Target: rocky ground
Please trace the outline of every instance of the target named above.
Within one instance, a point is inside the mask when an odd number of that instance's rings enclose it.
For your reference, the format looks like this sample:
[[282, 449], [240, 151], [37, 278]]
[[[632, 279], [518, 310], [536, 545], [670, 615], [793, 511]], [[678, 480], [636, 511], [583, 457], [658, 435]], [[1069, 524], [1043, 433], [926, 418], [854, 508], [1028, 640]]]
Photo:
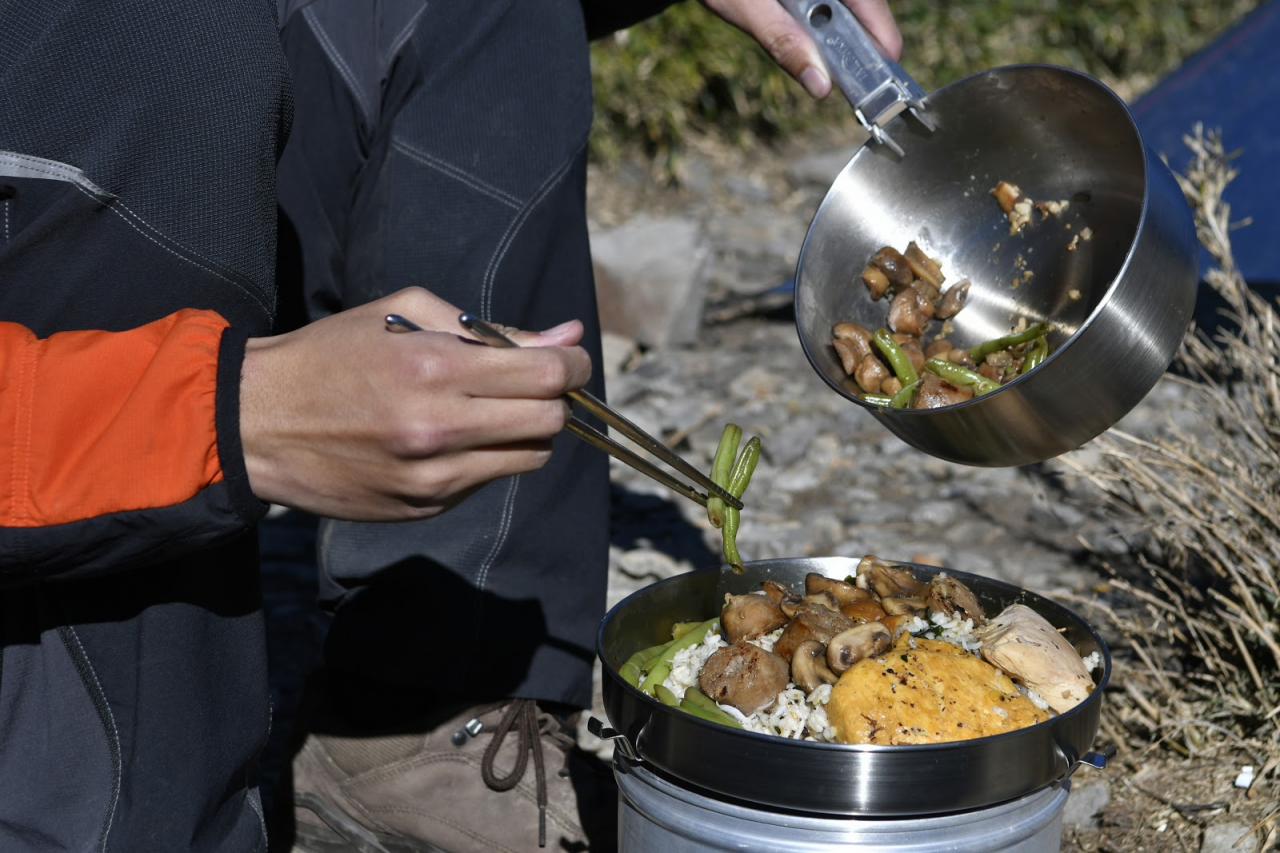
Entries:
[[[790, 277], [810, 216], [848, 152], [835, 137], [814, 136], [778, 152], [699, 151], [685, 159], [683, 187], [663, 186], [643, 167], [619, 167], [592, 175], [589, 207], [603, 288], [643, 287], [664, 294], [637, 323], [635, 306], [615, 311], [606, 356], [610, 403], [706, 470], [723, 425], [730, 420], [763, 440], [763, 458], [750, 487], [738, 542], [744, 559], [867, 554], [943, 566], [1005, 580], [1055, 598], [1092, 621], [1095, 603], [1112, 604], [1097, 553], [1123, 555], [1128, 547], [1059, 460], [1015, 469], [975, 468], [944, 462], [914, 450], [890, 434], [868, 413], [829, 390], [803, 357], [782, 285]], [[1125, 746], [1105, 770], [1078, 773], [1065, 817], [1064, 851], [1174, 850], [1255, 853], [1263, 849], [1261, 833], [1250, 831], [1275, 795], [1249, 797], [1233, 784], [1241, 769], [1237, 758], [1192, 762]], [[719, 536], [698, 506], [615, 461], [609, 606], [657, 579], [719, 563]], [[269, 570], [267, 593], [277, 639], [306, 628], [297, 578], [273, 581]], [[1180, 392], [1176, 382], [1163, 381], [1121, 426], [1141, 434], [1167, 417]], [[584, 733], [584, 745], [607, 756], [609, 746]], [[292, 694], [288, 685], [278, 687], [277, 705], [287, 707]], [[602, 314], [623, 297], [603, 292]], [[1087, 446], [1071, 455], [1087, 466], [1091, 451]], [[605, 719], [598, 699], [593, 714]]]

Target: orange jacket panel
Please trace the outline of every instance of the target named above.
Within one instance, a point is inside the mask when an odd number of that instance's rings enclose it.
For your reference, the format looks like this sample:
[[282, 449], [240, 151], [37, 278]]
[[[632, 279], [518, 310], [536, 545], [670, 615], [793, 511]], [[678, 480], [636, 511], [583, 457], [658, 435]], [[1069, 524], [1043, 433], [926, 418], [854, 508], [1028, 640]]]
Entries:
[[59, 524], [116, 512], [172, 505], [192, 497], [202, 488], [222, 479], [214, 417], [217, 366], [220, 338], [228, 323], [214, 311], [184, 309], [147, 325], [124, 332], [68, 331], [39, 340], [22, 325], [0, 322], [0, 526], [31, 527]]

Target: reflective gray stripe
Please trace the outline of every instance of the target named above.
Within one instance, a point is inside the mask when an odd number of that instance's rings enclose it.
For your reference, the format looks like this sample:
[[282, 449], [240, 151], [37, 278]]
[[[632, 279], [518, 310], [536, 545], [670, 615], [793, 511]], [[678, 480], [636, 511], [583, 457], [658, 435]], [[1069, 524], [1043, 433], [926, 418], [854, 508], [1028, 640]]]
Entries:
[[0, 151], [0, 177], [59, 180], [75, 184], [98, 197], [109, 198], [115, 197], [93, 184], [79, 168], [60, 162], [9, 151]]

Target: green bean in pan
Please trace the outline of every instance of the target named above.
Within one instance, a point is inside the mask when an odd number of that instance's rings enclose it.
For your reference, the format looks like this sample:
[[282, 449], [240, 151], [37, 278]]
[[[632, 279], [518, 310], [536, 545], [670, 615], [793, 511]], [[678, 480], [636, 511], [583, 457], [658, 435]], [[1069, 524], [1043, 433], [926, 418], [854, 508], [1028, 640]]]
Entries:
[[723, 710], [708, 696], [696, 687], [688, 687], [680, 704], [685, 710], [697, 709], [705, 713], [707, 719], [735, 727], [741, 728], [739, 721]]
[[[729, 422], [724, 428], [714, 456], [710, 475], [713, 482], [723, 487], [728, 480], [738, 453], [738, 448], [743, 430], [737, 425]], [[726, 506], [722, 499], [714, 495], [709, 495], [706, 506], [709, 521], [715, 528], [722, 528]]]
[[1048, 352], [1048, 346], [1047, 337], [1041, 335], [1032, 342], [1026, 352], [1020, 370], [1020, 374], [1025, 374], [1036, 367], [1046, 359]]
[[1051, 329], [1050, 324], [1042, 322], [1031, 325], [1025, 330], [975, 345], [968, 350], [970, 357], [976, 362], [980, 362], [989, 354], [1025, 343], [1046, 334]]
[[647, 663], [661, 654], [670, 643], [663, 643], [639, 651], [632, 655], [619, 667], [619, 674], [622, 678], [633, 686], [639, 687], [639, 681]]
[[890, 406], [892, 401], [892, 397], [878, 394], [869, 394], [865, 393], [860, 395], [860, 399], [871, 405], [885, 407]]
[[655, 696], [662, 702], [667, 705], [674, 706], [679, 706], [682, 700], [663, 684], [657, 684], [655, 687]]
[[679, 707], [686, 712], [705, 720], [736, 728], [741, 728], [741, 724], [726, 712], [716, 707], [709, 709], [689, 700], [686, 693], [686, 698], [680, 701]]
[[873, 340], [877, 347], [885, 357], [894, 373], [904, 386], [910, 385], [917, 381], [918, 376], [909, 358], [887, 329], [882, 327], [874, 333]]
[[926, 361], [925, 369], [958, 386], [966, 386], [972, 388], [976, 396], [986, 394], [1001, 387], [999, 383], [960, 365], [939, 358], [931, 358]]

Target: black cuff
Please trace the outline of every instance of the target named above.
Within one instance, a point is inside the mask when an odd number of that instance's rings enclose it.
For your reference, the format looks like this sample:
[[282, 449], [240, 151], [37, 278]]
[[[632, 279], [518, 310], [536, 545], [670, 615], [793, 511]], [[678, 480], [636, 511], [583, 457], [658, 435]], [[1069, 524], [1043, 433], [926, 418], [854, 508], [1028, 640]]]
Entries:
[[236, 327], [229, 327], [222, 333], [217, 369], [217, 380], [215, 414], [219, 459], [234, 511], [250, 522], [256, 521], [265, 515], [270, 506], [252, 492], [245, 464], [240, 431], [240, 393], [241, 375], [248, 333]]

